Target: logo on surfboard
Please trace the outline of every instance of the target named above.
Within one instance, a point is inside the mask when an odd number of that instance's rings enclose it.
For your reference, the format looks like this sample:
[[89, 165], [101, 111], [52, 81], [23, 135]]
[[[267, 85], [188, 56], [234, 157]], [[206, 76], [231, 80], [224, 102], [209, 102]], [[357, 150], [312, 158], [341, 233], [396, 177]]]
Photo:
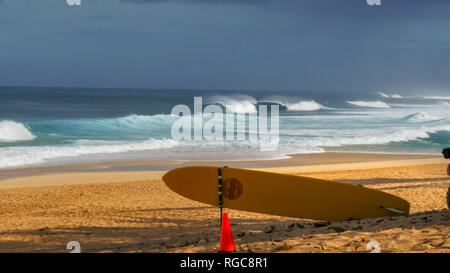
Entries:
[[243, 187], [241, 182], [238, 180], [234, 178], [228, 178], [230, 179], [226, 179], [223, 183], [223, 194], [227, 199], [232, 200], [236, 199], [240, 197], [243, 191]]

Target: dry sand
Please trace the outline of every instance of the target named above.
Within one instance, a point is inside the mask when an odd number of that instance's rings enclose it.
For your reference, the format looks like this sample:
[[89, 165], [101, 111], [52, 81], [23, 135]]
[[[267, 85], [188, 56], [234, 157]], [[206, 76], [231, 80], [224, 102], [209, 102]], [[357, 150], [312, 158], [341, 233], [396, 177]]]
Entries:
[[[62, 172], [4, 179], [0, 181], [0, 252], [68, 252], [65, 247], [69, 241], [79, 241], [82, 252], [213, 252], [218, 249], [219, 235], [219, 209], [189, 200], [170, 191], [160, 179], [164, 171], [134, 171], [130, 172]], [[352, 158], [351, 154], [327, 153], [321, 160], [316, 158], [313, 166], [293, 166], [279, 167], [279, 162], [271, 165], [278, 167], [264, 170], [300, 175], [307, 172], [308, 176], [364, 185], [403, 197], [411, 203], [411, 215], [407, 217], [394, 217], [342, 222], [320, 222], [231, 210], [226, 210], [229, 214], [237, 250], [241, 252], [368, 252], [367, 245], [371, 240], [379, 243], [381, 252], [450, 252], [450, 214], [445, 201], [447, 189], [450, 185], [450, 178], [446, 174], [446, 162], [436, 157], [403, 157], [372, 155], [355, 155], [359, 162], [338, 159], [346, 157]], [[272, 166], [265, 161], [264, 167]]]

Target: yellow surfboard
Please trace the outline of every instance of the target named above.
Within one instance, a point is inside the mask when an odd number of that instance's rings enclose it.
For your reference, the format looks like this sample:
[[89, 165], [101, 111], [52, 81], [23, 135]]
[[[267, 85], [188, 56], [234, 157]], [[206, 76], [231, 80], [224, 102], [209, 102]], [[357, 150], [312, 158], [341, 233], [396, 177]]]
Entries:
[[163, 176], [163, 180], [168, 187], [175, 192], [190, 199], [215, 206], [219, 206], [219, 168], [222, 175], [222, 203], [225, 208], [298, 218], [333, 221], [343, 221], [353, 219], [373, 218], [385, 216], [409, 215], [410, 204], [404, 199], [378, 190], [366, 188], [362, 186], [292, 175], [287, 175], [267, 172], [223, 167], [205, 167], [198, 166], [178, 168], [170, 171]]

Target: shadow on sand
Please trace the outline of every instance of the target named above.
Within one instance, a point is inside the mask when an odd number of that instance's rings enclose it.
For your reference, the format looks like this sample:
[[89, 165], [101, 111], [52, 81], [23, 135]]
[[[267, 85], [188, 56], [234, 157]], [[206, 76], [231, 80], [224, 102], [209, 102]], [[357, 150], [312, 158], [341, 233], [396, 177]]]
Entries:
[[[90, 226], [43, 228], [36, 230], [10, 231], [3, 234], [9, 238], [18, 238], [0, 242], [0, 252], [70, 252], [65, 248], [69, 241], [80, 241], [82, 252], [183, 252], [187, 251], [214, 252], [218, 247], [220, 232], [217, 208], [207, 207], [188, 207], [186, 208], [173, 208], [153, 209], [148, 211], [175, 211], [186, 214], [186, 218], [173, 218], [169, 217], [159, 219], [147, 217], [133, 217], [129, 219], [121, 219], [125, 226], [129, 224], [138, 225], [133, 227], [100, 227]], [[450, 212], [445, 210], [413, 214], [408, 217], [389, 217], [341, 222], [320, 222], [288, 218], [276, 219], [267, 218], [263, 219], [256, 219], [249, 217], [233, 217], [233, 210], [230, 214], [230, 219], [236, 244], [241, 252], [250, 250], [242, 248], [239, 245], [259, 242], [278, 242], [288, 239], [293, 239], [316, 234], [344, 233], [348, 231], [365, 232], [374, 232], [396, 228], [409, 229], [421, 229], [435, 225], [450, 225]], [[196, 215], [205, 210], [218, 217], [209, 219], [196, 219]], [[130, 210], [128, 215], [133, 215], [138, 211]], [[138, 210], [145, 214], [146, 210]]]

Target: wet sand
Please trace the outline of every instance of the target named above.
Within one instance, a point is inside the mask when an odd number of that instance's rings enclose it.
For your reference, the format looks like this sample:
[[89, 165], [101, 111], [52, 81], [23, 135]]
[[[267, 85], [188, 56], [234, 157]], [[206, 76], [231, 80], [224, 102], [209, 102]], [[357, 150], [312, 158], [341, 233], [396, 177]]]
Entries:
[[[117, 169], [101, 170], [92, 168], [87, 171], [71, 166], [38, 171], [34, 173], [19, 170], [13, 175], [0, 181], [0, 252], [68, 252], [66, 246], [69, 241], [79, 241], [82, 252], [214, 252], [219, 247], [219, 209], [187, 199], [169, 190], [160, 179], [165, 171], [125, 171]], [[394, 217], [342, 222], [322, 222], [260, 214], [226, 209], [230, 216], [237, 252], [368, 252], [367, 245], [379, 244], [381, 252], [450, 252], [450, 216], [445, 199], [450, 180], [446, 173], [446, 161], [436, 156], [382, 155], [326, 153], [293, 157], [288, 165], [279, 161], [264, 161], [257, 165], [247, 165], [248, 168], [262, 167], [266, 170], [297, 175], [307, 174], [308, 176], [364, 185], [400, 196], [411, 202], [411, 215], [407, 217]], [[208, 165], [226, 165], [243, 168], [242, 162], [208, 162]], [[8, 172], [2, 171], [3, 177], [8, 177]], [[193, 166], [202, 162], [191, 162]], [[258, 164], [253, 161], [244, 164]]]

